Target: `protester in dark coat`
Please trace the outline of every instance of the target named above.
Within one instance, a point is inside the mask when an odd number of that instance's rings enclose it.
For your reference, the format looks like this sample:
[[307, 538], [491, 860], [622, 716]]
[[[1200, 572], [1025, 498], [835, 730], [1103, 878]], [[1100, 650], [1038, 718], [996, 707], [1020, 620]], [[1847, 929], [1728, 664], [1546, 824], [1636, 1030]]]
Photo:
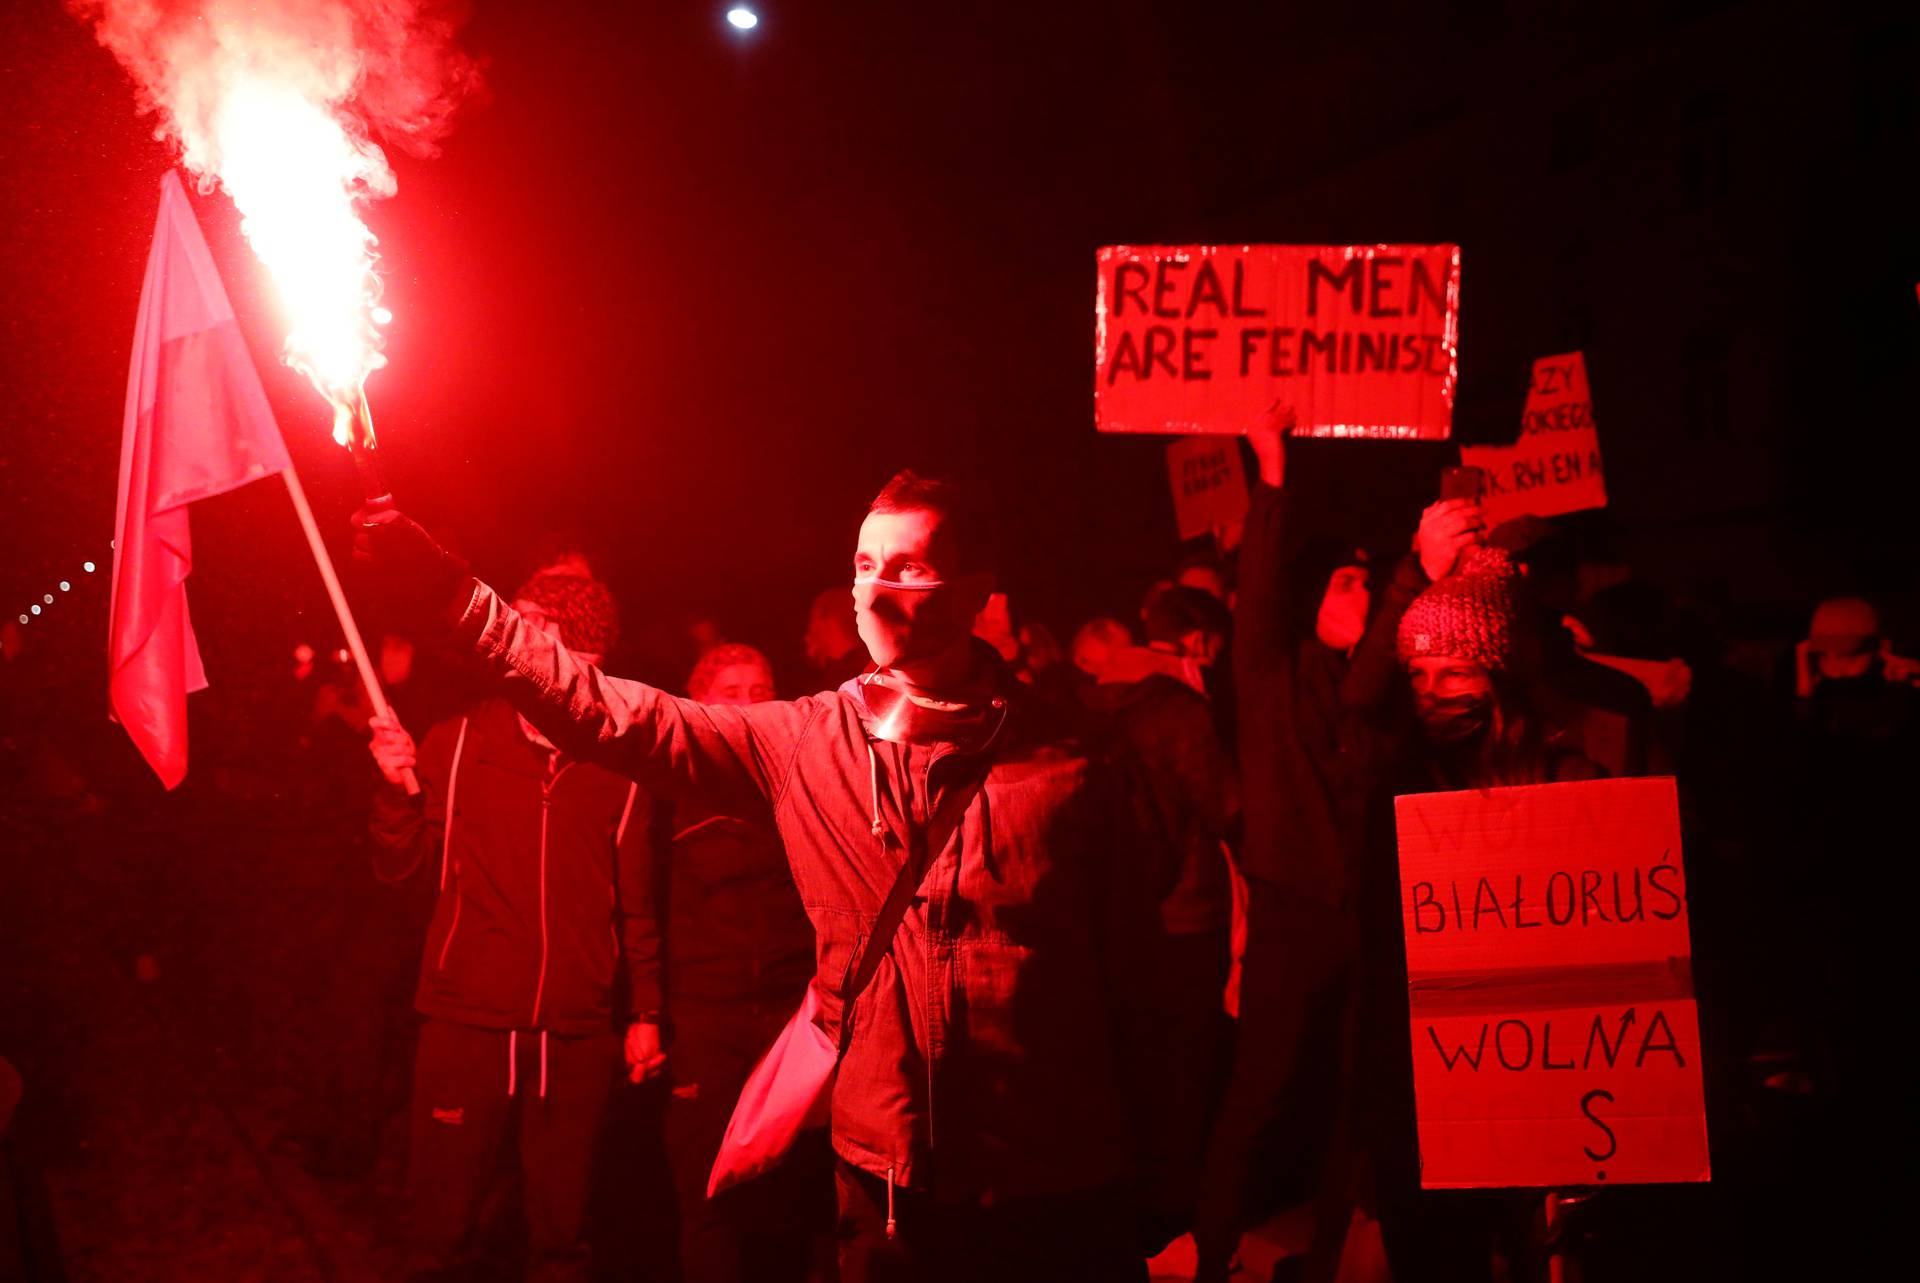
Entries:
[[1388, 1260], [1397, 1283], [1491, 1280], [1496, 1243], [1519, 1272], [1542, 1262], [1532, 1224], [1533, 1199], [1498, 1192], [1427, 1191], [1420, 1188], [1412, 1070], [1407, 1044], [1410, 1020], [1393, 799], [1399, 795], [1594, 779], [1604, 772], [1577, 751], [1552, 742], [1552, 727], [1529, 698], [1538, 677], [1523, 671], [1525, 619], [1516, 569], [1506, 551], [1475, 544], [1462, 550], [1451, 572], [1433, 582], [1400, 614], [1390, 594], [1389, 608], [1376, 614], [1360, 650], [1369, 659], [1392, 646], [1407, 677], [1400, 696], [1384, 705], [1389, 733], [1374, 778], [1357, 899], [1362, 937], [1362, 997], [1357, 1017], [1355, 1140], [1368, 1158]]
[[1162, 929], [1147, 973], [1147, 1000], [1157, 1032], [1132, 1068], [1162, 1087], [1150, 1097], [1158, 1107], [1153, 1117], [1141, 1121], [1143, 1139], [1153, 1149], [1152, 1169], [1161, 1177], [1152, 1202], [1170, 1237], [1191, 1224], [1202, 1153], [1215, 1105], [1229, 1028], [1222, 1000], [1231, 964], [1232, 886], [1227, 842], [1238, 816], [1237, 782], [1231, 760], [1220, 741], [1205, 697], [1184, 681], [1160, 673], [1138, 679], [1105, 681], [1082, 689], [1096, 738], [1128, 766], [1128, 777], [1137, 780], [1148, 816], [1177, 861], [1168, 865], [1172, 883], [1154, 887]]
[[[1248, 917], [1234, 1067], [1206, 1157], [1195, 1227], [1200, 1280], [1225, 1278], [1241, 1231], [1277, 1200], [1311, 1192], [1337, 1108], [1288, 1109], [1301, 1090], [1338, 1097], [1344, 1075], [1335, 1068], [1309, 1083], [1302, 1073], [1337, 1064], [1359, 961], [1356, 901], [1369, 803], [1385, 751], [1380, 730], [1360, 713], [1387, 702], [1399, 677], [1390, 637], [1358, 652], [1370, 594], [1364, 555], [1354, 548], [1302, 557], [1288, 523], [1282, 434], [1290, 420], [1277, 409], [1249, 432], [1261, 467], [1243, 535], [1234, 638], [1244, 821], [1241, 866], [1248, 883]], [[1442, 574], [1472, 535], [1478, 515], [1466, 505], [1437, 505], [1424, 516], [1418, 544], [1425, 556], [1409, 559], [1386, 586], [1377, 613], [1396, 620], [1428, 581], [1422, 560]], [[1337, 1189], [1323, 1201], [1319, 1267], [1338, 1260], [1337, 1223], [1349, 1206]], [[1273, 1187], [1291, 1179], [1292, 1192]]]
[[[860, 633], [881, 673], [822, 696], [736, 708], [704, 706], [601, 673], [544, 636], [398, 514], [361, 514], [360, 552], [425, 603], [443, 604], [504, 689], [554, 740], [673, 796], [697, 790], [777, 828], [816, 935], [816, 973], [830, 1035], [852, 1018], [851, 1043], [832, 1087], [832, 1140], [839, 1159], [842, 1279], [1141, 1279], [1145, 1273], [1126, 1190], [1139, 1179], [1118, 1061], [1143, 1036], [1134, 968], [1149, 952], [1154, 905], [1138, 893], [1159, 875], [1135, 866], [1150, 850], [1108, 775], [1043, 715], [969, 629], [993, 588], [993, 553], [964, 493], [906, 473], [883, 489], [863, 523], [853, 567]], [[835, 995], [907, 859], [920, 891], [869, 986], [847, 1012]], [[951, 836], [923, 854], [928, 817], [956, 790], [966, 805]]]
[[[769, 1283], [827, 1276], [832, 1256], [833, 1196], [832, 1156], [823, 1134], [808, 1137], [803, 1149], [769, 1175], [707, 1198], [708, 1179], [733, 1108], [750, 1072], [798, 1006], [814, 971], [814, 933], [789, 876], [786, 856], [771, 825], [718, 810], [695, 796], [656, 806], [650, 896], [638, 907], [664, 943], [656, 980], [640, 987], [665, 995], [660, 1018], [669, 1031], [668, 1074], [672, 1087], [665, 1120], [666, 1147], [678, 1197], [680, 1277], [687, 1283]], [[687, 682], [690, 697], [702, 703], [741, 706], [772, 700], [775, 690], [769, 661], [750, 647], [725, 643], [702, 658]]]
[[[623, 969], [636, 1011], [657, 1011], [657, 942], [650, 919], [624, 910], [643, 900], [649, 801], [637, 785], [555, 748], [504, 700], [494, 699], [431, 730], [418, 754], [397, 720], [374, 718], [374, 755], [388, 783], [375, 796], [371, 827], [375, 871], [385, 881], [437, 877], [440, 891], [421, 964], [416, 1006], [425, 1017], [415, 1067], [410, 1183], [415, 1251], [421, 1268], [448, 1269], [475, 1252], [481, 1208], [503, 1145], [517, 1122], [532, 1279], [585, 1279], [590, 1267], [585, 1221], [593, 1154], [622, 1051], [615, 992]], [[550, 575], [535, 577], [516, 594], [520, 618], [557, 650], [569, 642], [597, 657], [615, 640], [612, 599], [600, 585], [584, 578]], [[660, 1068], [658, 1025], [635, 1022], [625, 1038], [629, 1059], [643, 1075]], [[397, 783], [406, 767], [416, 767], [423, 793], [409, 798]]]
[[1652, 700], [1646, 688], [1626, 674], [1582, 656], [1563, 620], [1575, 607], [1577, 579], [1570, 536], [1546, 519], [1528, 516], [1506, 521], [1488, 534], [1488, 545], [1506, 550], [1525, 576], [1518, 588], [1527, 669], [1533, 682], [1532, 701], [1549, 726], [1551, 740], [1598, 763], [1613, 777], [1665, 772], [1670, 759], [1659, 739]]
[[[1910, 1003], [1907, 910], [1912, 901], [1911, 798], [1920, 773], [1920, 687], [1915, 686], [1916, 667], [1888, 646], [1877, 609], [1859, 597], [1836, 597], [1819, 604], [1794, 652], [1790, 796], [1794, 853], [1791, 928], [1773, 937], [1803, 958], [1803, 971], [1814, 978], [1808, 998], [1820, 1004], [1821, 1053], [1814, 1062], [1814, 1080], [1840, 1136], [1867, 1137], [1887, 1115], [1888, 1103], [1905, 1093], [1906, 1070], [1899, 1057], [1889, 1057], [1879, 1031], [1885, 1013]], [[1824, 856], [1863, 861], [1880, 889], [1864, 896], [1852, 878], [1808, 876], [1807, 858]]]

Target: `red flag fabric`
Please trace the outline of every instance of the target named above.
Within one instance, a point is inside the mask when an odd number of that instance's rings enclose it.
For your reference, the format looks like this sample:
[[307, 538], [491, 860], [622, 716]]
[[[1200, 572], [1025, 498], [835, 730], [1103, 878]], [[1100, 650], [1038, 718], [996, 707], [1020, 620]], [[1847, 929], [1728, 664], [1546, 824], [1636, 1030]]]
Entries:
[[289, 468], [289, 457], [216, 269], [176, 173], [170, 170], [162, 181], [158, 217], [143, 286], [129, 375], [119, 479], [109, 638], [111, 709], [168, 790], [179, 785], [187, 771], [187, 694], [208, 685], [189, 616], [184, 585], [193, 565], [187, 505]]

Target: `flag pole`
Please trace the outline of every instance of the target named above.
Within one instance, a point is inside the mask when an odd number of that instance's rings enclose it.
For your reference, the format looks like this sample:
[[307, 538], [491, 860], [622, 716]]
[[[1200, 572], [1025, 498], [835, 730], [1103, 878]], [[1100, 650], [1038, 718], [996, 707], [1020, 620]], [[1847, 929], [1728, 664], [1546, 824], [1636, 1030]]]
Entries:
[[[384, 718], [392, 717], [391, 707], [383, 692], [295, 469], [290, 460], [281, 475], [327, 591], [365, 691], [376, 714]], [[419, 795], [420, 786], [413, 768], [406, 768], [401, 781], [409, 795]]]

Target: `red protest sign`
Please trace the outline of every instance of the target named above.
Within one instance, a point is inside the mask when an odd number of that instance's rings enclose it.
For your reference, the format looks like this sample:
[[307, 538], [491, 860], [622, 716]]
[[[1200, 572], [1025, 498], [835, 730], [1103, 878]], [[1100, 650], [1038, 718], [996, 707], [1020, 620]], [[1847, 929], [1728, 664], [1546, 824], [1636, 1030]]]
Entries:
[[1108, 246], [1097, 251], [1095, 426], [1116, 433], [1239, 434], [1278, 398], [1296, 409], [1299, 435], [1441, 440], [1449, 436], [1456, 378], [1460, 256], [1455, 245], [1265, 246]]
[[1533, 366], [1519, 440], [1511, 447], [1462, 447], [1462, 463], [1483, 469], [1488, 482], [1482, 504], [1491, 525], [1522, 515], [1546, 516], [1606, 506], [1607, 499], [1590, 389], [1582, 352], [1540, 358]]
[[1710, 1175], [1676, 791], [1671, 778], [1610, 780], [1398, 797], [1396, 801], [1422, 1186], [1436, 1188], [1706, 1181]]
[[1186, 436], [1168, 443], [1167, 462], [1179, 534], [1182, 540], [1225, 530], [1244, 521], [1250, 500], [1239, 440], [1233, 437]]

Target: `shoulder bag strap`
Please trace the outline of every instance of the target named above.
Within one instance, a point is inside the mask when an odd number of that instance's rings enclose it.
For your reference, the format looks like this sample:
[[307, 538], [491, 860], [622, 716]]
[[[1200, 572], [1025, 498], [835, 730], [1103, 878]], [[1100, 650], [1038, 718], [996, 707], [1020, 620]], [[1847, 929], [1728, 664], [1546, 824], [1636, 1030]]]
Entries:
[[957, 785], [946, 795], [929, 820], [922, 844], [909, 843], [902, 865], [846, 984], [841, 988], [840, 1055], [844, 1056], [851, 1040], [853, 1022], [851, 1016], [855, 1002], [872, 981], [882, 958], [886, 955], [925, 872], [960, 823], [971, 801], [984, 784], [990, 763], [965, 782]]

